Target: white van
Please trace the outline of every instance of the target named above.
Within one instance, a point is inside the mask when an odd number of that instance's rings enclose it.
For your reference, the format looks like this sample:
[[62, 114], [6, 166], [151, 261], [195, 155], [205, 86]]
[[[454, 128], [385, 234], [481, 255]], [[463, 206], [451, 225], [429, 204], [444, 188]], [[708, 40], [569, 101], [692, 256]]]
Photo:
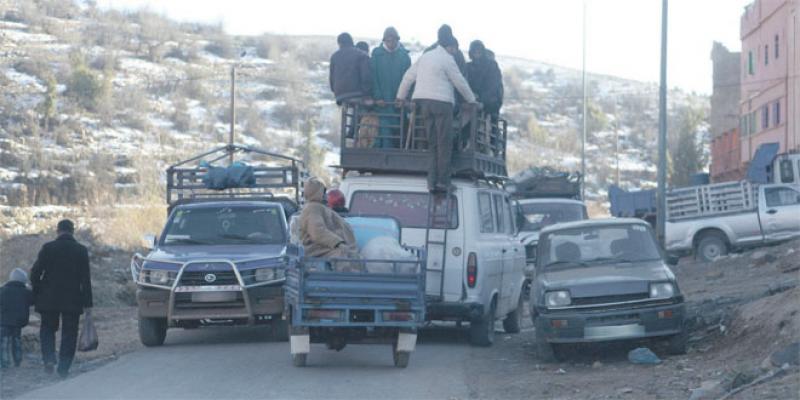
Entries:
[[426, 246], [428, 250], [428, 272], [426, 278], [427, 320], [470, 322], [470, 343], [479, 346], [490, 346], [494, 340], [494, 327], [496, 319], [502, 319], [505, 332], [519, 333], [523, 309], [522, 291], [524, 282], [525, 251], [523, 245], [515, 239], [516, 229], [513, 210], [508, 194], [499, 186], [483, 181], [453, 179], [454, 188], [449, 207], [442, 200], [439, 213], [444, 217], [444, 210], [449, 208], [449, 223], [443, 219], [428, 231], [431, 196], [424, 176], [394, 175], [363, 175], [345, 177], [339, 188], [345, 195], [351, 215], [389, 215], [397, 218], [402, 227], [402, 241], [409, 246]]

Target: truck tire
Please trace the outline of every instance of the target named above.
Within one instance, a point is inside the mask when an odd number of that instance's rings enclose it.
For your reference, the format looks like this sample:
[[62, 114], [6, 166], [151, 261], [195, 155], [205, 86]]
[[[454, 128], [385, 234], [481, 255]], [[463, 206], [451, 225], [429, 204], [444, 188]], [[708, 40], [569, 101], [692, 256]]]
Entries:
[[702, 236], [698, 242], [696, 249], [696, 257], [703, 261], [708, 262], [716, 260], [718, 258], [727, 254], [728, 250], [726, 243], [723, 237], [716, 233], [709, 233]]
[[163, 318], [146, 318], [140, 317], [138, 321], [138, 327], [140, 340], [143, 345], [149, 347], [162, 346], [165, 340], [167, 329], [167, 321]]
[[473, 346], [484, 347], [490, 347], [494, 342], [495, 335], [494, 328], [496, 309], [496, 301], [493, 300], [490, 307], [489, 314], [480, 319], [471, 321], [469, 335], [470, 342]]
[[503, 321], [503, 328], [506, 333], [515, 334], [520, 332], [521, 328], [524, 311], [524, 300], [522, 292], [521, 293], [518, 302], [517, 308], [506, 316], [506, 317]]
[[292, 354], [292, 358], [293, 366], [298, 367], [305, 367], [307, 362], [307, 354], [303, 353], [301, 354]]
[[395, 367], [400, 368], [406, 368], [409, 362], [411, 353], [406, 351], [397, 351], [397, 345], [395, 342], [392, 346], [393, 362]]
[[281, 342], [285, 342], [289, 341], [290, 332], [290, 328], [288, 319], [284, 319], [279, 317], [279, 318], [273, 320], [271, 324], [272, 334], [273, 340]]

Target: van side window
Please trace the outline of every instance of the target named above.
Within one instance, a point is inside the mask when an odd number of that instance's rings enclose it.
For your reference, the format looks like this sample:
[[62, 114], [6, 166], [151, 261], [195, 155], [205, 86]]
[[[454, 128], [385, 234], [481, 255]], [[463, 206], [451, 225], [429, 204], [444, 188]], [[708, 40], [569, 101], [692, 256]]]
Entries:
[[516, 233], [516, 228], [514, 218], [514, 212], [512, 212], [516, 209], [512, 206], [510, 201], [508, 197], [504, 196], [504, 201], [505, 211], [507, 218], [507, 232], [513, 235]]
[[502, 195], [498, 194], [494, 194], [493, 196], [496, 225], [497, 229], [495, 230], [499, 233], [506, 233], [507, 222], [506, 219], [507, 219], [505, 207]]
[[480, 192], [478, 195], [478, 202], [481, 225], [481, 233], [494, 233], [494, 219], [492, 211], [492, 203], [490, 194], [486, 192]]
[[765, 191], [765, 196], [767, 207], [786, 206], [800, 204], [800, 193], [789, 188], [783, 187], [777, 188], [767, 188]]
[[794, 182], [794, 173], [792, 164], [790, 159], [784, 159], [786, 160], [781, 160], [780, 165], [780, 175], [782, 183], [790, 183]]

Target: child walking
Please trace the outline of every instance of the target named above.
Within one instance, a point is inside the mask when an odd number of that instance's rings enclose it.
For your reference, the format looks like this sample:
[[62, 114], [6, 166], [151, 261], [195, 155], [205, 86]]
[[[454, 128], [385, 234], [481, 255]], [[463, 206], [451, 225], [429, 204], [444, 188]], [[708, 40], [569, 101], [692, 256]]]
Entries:
[[29, 323], [30, 307], [33, 303], [33, 292], [25, 286], [28, 281], [27, 273], [18, 267], [12, 271], [8, 282], [0, 288], [0, 367], [9, 368], [12, 357], [15, 366], [19, 366], [22, 360], [21, 329]]

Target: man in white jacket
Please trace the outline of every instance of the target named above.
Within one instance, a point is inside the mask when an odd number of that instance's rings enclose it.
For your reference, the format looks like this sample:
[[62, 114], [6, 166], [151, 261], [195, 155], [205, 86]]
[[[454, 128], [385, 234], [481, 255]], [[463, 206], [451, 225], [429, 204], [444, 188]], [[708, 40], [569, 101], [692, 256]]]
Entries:
[[476, 99], [455, 61], [453, 56], [458, 50], [455, 38], [449, 34], [439, 36], [438, 46], [424, 53], [408, 70], [403, 77], [397, 95], [397, 101], [401, 103], [406, 99], [412, 84], [416, 83], [412, 97], [420, 106], [420, 110], [427, 134], [431, 159], [431, 164], [428, 175], [428, 186], [430, 191], [445, 191], [450, 187], [451, 175], [451, 165], [454, 137], [453, 123], [454, 89], [458, 91], [468, 103], [475, 103]]

